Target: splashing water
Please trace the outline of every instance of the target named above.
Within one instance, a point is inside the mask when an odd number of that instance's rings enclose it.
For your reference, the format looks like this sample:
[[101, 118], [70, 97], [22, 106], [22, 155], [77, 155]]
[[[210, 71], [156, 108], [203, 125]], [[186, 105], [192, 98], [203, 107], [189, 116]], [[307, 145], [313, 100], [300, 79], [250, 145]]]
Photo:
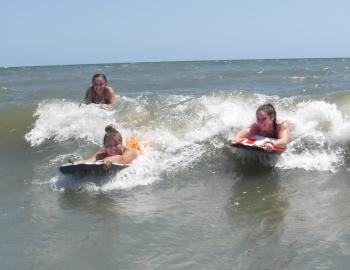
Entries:
[[[40, 146], [44, 141], [52, 139], [57, 143], [63, 143], [70, 139], [101, 145], [105, 125], [114, 122], [125, 137], [137, 136], [149, 144], [147, 150], [134, 162], [133, 166], [120, 172], [110, 181], [100, 187], [93, 187], [106, 191], [117, 189], [129, 189], [137, 186], [148, 185], [161, 180], [164, 173], [183, 170], [191, 167], [194, 163], [203, 161], [208, 151], [208, 144], [220, 151], [224, 148], [224, 143], [243, 127], [248, 127], [255, 119], [255, 109], [264, 102], [273, 102], [276, 106], [279, 120], [289, 120], [294, 126], [292, 141], [275, 166], [281, 169], [300, 168], [306, 170], [335, 171], [344, 164], [346, 152], [346, 144], [349, 140], [350, 123], [347, 115], [338, 109], [336, 105], [322, 100], [299, 101], [295, 98], [281, 99], [275, 96], [254, 95], [237, 92], [206, 95], [198, 97], [182, 96], [154, 97], [153, 100], [146, 97], [128, 98], [121, 98], [120, 105], [115, 112], [105, 112], [94, 106], [78, 107], [76, 103], [63, 101], [41, 102], [35, 114], [37, 118], [34, 127], [24, 138], [34, 147]], [[220, 162], [220, 156], [215, 156], [210, 162]]]

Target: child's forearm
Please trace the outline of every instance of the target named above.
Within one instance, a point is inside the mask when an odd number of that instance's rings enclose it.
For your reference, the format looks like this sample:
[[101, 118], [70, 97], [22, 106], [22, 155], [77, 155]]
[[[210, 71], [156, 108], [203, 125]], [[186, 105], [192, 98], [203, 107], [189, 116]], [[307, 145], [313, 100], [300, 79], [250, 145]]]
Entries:
[[287, 145], [288, 141], [288, 138], [281, 138], [279, 139], [274, 140], [271, 142], [275, 145], [273, 146], [283, 146]]
[[250, 129], [249, 128], [245, 128], [247, 129], [244, 129], [239, 132], [238, 133], [238, 134], [234, 137], [238, 139], [247, 137], [249, 134]]
[[117, 155], [113, 156], [107, 157], [109, 161], [113, 162], [114, 163], [123, 163], [123, 159], [122, 155]]

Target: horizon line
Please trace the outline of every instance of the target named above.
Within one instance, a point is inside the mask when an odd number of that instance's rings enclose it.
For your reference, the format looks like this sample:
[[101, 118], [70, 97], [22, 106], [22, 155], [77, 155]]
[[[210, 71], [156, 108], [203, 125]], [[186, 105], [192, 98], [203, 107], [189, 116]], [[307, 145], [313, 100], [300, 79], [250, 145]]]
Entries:
[[235, 61], [259, 61], [282, 60], [298, 60], [315, 59], [313, 60], [320, 59], [349, 59], [350, 57], [299, 57], [295, 58], [289, 57], [291, 58], [288, 57], [284, 58], [262, 58], [230, 59], [214, 59], [198, 60], [200, 59], [192, 60], [173, 60], [151, 61], [146, 61], [124, 62], [110, 62], [90, 63], [86, 63], [64, 64], [57, 64], [35, 65], [13, 66], [0, 66], [0, 68], [5, 68], [3, 69], [12, 68], [28, 68], [32, 67], [37, 68], [44, 67], [67, 66], [74, 66], [93, 65], [126, 64], [144, 64], [161, 63], [165, 63], [188, 62], [206, 62]]

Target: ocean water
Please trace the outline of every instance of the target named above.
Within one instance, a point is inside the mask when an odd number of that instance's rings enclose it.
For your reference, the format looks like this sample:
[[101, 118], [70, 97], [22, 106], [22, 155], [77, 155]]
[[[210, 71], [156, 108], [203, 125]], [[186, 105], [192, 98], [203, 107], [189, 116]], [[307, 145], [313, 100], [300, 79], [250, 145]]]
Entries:
[[[349, 144], [350, 140], [350, 59], [289, 59], [279, 60], [173, 62], [35, 67], [0, 68], [0, 251], [1, 269], [299, 269], [350, 269], [350, 179]], [[276, 107], [279, 120], [289, 120], [294, 124], [293, 139], [274, 167], [268, 167], [241, 158], [227, 146], [227, 141], [239, 130], [250, 125], [254, 120], [256, 108], [264, 102], [272, 102]], [[115, 123], [125, 138], [137, 136], [148, 145], [144, 153], [128, 168], [112, 176], [71, 177], [60, 174], [57, 168], [69, 158], [85, 158], [101, 146], [104, 128], [107, 123]], [[93, 105], [78, 107], [94, 73], [105, 73], [119, 96], [118, 107], [113, 111], [103, 111]]]

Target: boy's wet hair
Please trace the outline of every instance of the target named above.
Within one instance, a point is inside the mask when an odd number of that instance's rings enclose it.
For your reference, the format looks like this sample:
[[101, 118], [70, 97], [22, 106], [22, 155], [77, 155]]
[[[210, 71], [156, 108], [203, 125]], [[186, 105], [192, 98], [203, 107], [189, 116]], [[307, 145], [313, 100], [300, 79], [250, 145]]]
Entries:
[[122, 143], [123, 141], [121, 133], [119, 132], [114, 124], [110, 124], [105, 127], [105, 132], [106, 132], [103, 139], [103, 144], [105, 144], [108, 137], [112, 137], [116, 139], [118, 142]]
[[107, 85], [108, 81], [106, 75], [101, 73], [96, 73], [98, 74], [94, 74], [92, 78], [92, 83], [93, 83], [95, 79], [100, 77], [104, 79], [104, 80]]

